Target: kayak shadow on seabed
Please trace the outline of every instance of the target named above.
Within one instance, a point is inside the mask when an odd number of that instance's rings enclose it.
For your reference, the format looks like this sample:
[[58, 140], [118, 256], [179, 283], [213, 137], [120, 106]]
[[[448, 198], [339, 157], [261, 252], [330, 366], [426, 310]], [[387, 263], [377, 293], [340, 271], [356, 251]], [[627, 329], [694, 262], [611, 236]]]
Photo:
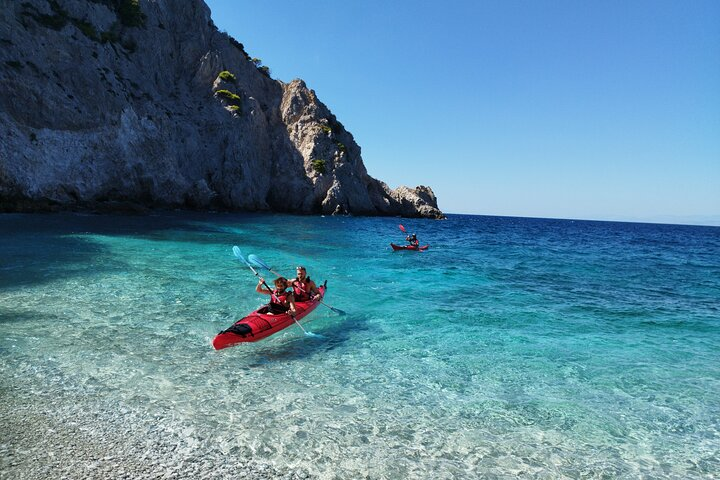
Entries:
[[[314, 322], [302, 323], [311, 335], [306, 335], [295, 325], [284, 330], [284, 337], [280, 339], [267, 339], [253, 351], [248, 353], [250, 357], [248, 367], [257, 367], [275, 361], [289, 361], [309, 358], [317, 354], [331, 351], [342, 346], [354, 336], [368, 330], [367, 323], [368, 317], [364, 315], [355, 315], [350, 314], [343, 316], [335, 316], [324, 319], [323, 328], [319, 328], [319, 322], [313, 326]], [[292, 334], [290, 333], [292, 329], [296, 331]]]

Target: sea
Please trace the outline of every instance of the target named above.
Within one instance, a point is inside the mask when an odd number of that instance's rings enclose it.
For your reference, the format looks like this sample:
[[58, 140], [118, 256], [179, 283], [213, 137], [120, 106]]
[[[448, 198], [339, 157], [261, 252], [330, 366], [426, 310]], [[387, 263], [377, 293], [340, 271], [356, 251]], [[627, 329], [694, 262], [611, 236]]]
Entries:
[[[0, 402], [24, 413], [23, 425], [9, 413], [0, 416], [0, 431], [13, 431], [13, 438], [0, 439], [0, 471], [15, 472], [62, 454], [51, 439], [64, 438], [79, 450], [116, 438], [119, 462], [109, 476], [131, 471], [125, 463], [152, 454], [152, 437], [168, 448], [175, 463], [193, 469], [163, 477], [164, 464], [149, 463], [148, 478], [210, 477], [207, 470], [234, 464], [258, 466], [284, 478], [370, 479], [541, 478], [626, 478], [683, 479], [720, 477], [720, 227], [456, 215], [441, 220], [331, 216], [168, 212], [144, 216], [65, 214], [0, 214]], [[289, 277], [300, 264], [318, 284], [327, 281], [325, 303], [341, 313], [322, 305], [297, 324], [263, 340], [215, 351], [210, 343], [216, 334], [268, 300], [255, 292], [258, 277], [232, 254], [235, 245]], [[87, 478], [114, 454], [100, 451], [73, 459]], [[405, 244], [400, 225], [430, 247], [425, 252], [393, 251], [389, 243]]]

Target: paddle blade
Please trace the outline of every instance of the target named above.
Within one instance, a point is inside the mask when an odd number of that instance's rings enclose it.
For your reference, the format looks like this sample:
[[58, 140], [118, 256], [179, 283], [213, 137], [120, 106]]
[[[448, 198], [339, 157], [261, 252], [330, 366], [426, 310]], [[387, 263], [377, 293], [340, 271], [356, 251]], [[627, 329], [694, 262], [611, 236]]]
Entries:
[[332, 311], [340, 315], [346, 315], [346, 312], [342, 310], [335, 307], [334, 307], [327, 305]]
[[250, 254], [249, 256], [248, 254], [248, 261], [255, 266], [261, 268], [265, 269], [269, 271], [271, 270], [271, 267], [268, 265], [261, 259], [255, 255], [254, 254]]
[[401, 224], [399, 224], [399, 228], [402, 232], [407, 233], [405, 227]]
[[243, 262], [243, 263], [248, 264], [247, 260], [246, 260], [238, 246], [233, 246], [232, 250], [236, 258], [237, 258]]
[[307, 330], [302, 326], [298, 320], [293, 317], [293, 319], [298, 326], [303, 331], [306, 336], [319, 338], [323, 338], [325, 337], [319, 334], [316, 334], [308, 330]]
[[246, 259], [243, 255], [241, 251], [238, 246], [233, 246], [233, 251], [234, 255], [253, 271], [253, 272], [256, 276], [257, 274], [253, 267]]

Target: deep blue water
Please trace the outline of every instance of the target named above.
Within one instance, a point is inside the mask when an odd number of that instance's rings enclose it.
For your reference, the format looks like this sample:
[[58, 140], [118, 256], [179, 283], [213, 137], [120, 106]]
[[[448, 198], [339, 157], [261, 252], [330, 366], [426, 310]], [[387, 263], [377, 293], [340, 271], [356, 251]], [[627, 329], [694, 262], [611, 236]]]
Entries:
[[[720, 473], [720, 227], [705, 227], [452, 215], [445, 221], [372, 218], [177, 213], [145, 217], [61, 215], [0, 215], [0, 381], [7, 388], [45, 395], [101, 413], [109, 402], [131, 415], [164, 418], [162, 427], [179, 434], [184, 447], [238, 452], [277, 465], [303, 469], [324, 478], [473, 478], [481, 476], [707, 478]], [[286, 275], [302, 263], [316, 280], [329, 280], [326, 302], [348, 312], [343, 317], [321, 307], [302, 322], [316, 337], [305, 336], [293, 326], [263, 341], [215, 352], [209, 344], [214, 334], [267, 300], [254, 292], [255, 277], [231, 255], [233, 245], [258, 256]], [[389, 242], [403, 243], [398, 222], [431, 246], [427, 252], [391, 252]]]

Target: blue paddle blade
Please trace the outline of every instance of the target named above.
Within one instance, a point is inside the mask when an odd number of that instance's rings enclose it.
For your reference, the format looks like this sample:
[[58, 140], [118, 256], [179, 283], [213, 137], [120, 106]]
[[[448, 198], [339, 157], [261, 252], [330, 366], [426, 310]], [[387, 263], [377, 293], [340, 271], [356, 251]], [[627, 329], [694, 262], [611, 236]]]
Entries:
[[342, 310], [335, 307], [330, 306], [326, 304], [325, 304], [330, 310], [340, 315], [346, 315], [346, 312]]
[[252, 269], [253, 268], [251, 264], [246, 260], [238, 246], [233, 246], [233, 252], [235, 256], [249, 267]]
[[237, 258], [241, 260], [245, 263], [247, 263], [241, 251], [238, 246], [233, 246], [232, 250], [234, 254]]
[[255, 255], [254, 254], [250, 254], [249, 256], [248, 254], [248, 261], [255, 266], [261, 268], [268, 270], [268, 271], [271, 270], [271, 267], [267, 265], [264, 261]]

